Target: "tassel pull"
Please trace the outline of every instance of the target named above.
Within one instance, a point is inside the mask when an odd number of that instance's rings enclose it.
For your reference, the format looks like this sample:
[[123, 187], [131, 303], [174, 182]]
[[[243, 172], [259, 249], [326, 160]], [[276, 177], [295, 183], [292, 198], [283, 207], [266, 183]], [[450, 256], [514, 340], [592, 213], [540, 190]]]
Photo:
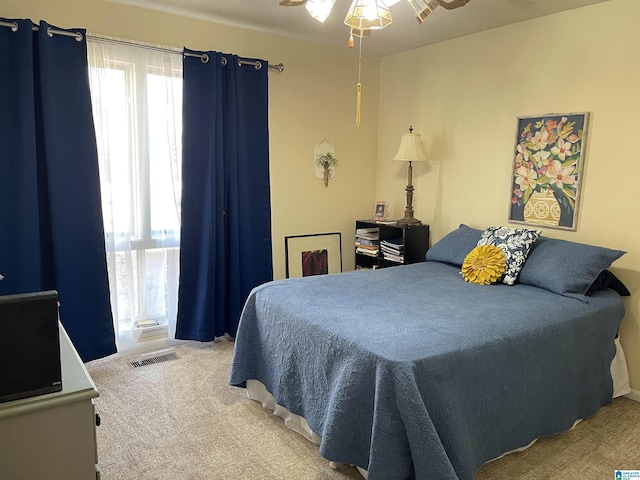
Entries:
[[357, 85], [356, 109], [356, 124], [359, 128], [361, 116], [361, 85], [360, 81]]

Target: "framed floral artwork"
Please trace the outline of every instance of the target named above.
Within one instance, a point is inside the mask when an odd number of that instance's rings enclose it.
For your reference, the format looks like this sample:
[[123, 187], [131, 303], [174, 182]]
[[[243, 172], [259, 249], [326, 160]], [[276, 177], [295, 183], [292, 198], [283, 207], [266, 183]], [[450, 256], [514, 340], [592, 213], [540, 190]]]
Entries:
[[285, 237], [286, 278], [295, 278], [316, 275], [335, 273], [340, 273], [342, 269], [341, 238], [341, 232], [335, 233], [325, 233], [306, 235], [289, 236]]
[[539, 116], [517, 117], [517, 133], [513, 155], [510, 208], [509, 215], [509, 222], [571, 230], [576, 230], [577, 213], [580, 197], [580, 187], [583, 173], [589, 113], [572, 113], [568, 114], [550, 114]]

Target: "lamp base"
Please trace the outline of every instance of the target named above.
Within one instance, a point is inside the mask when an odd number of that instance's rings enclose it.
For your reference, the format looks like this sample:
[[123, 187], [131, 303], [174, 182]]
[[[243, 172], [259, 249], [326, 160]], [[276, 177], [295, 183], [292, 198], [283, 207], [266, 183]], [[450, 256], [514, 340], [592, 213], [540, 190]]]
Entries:
[[422, 223], [421, 221], [417, 219], [412, 216], [408, 216], [406, 215], [401, 219], [397, 220], [397, 224], [402, 225], [421, 225]]
[[407, 200], [406, 207], [404, 213], [404, 217], [398, 220], [396, 224], [403, 225], [421, 225], [421, 221], [413, 217], [413, 212], [412, 201], [413, 197], [412, 172], [412, 166], [411, 161], [409, 161], [408, 172], [408, 182], [406, 188], [406, 196]]

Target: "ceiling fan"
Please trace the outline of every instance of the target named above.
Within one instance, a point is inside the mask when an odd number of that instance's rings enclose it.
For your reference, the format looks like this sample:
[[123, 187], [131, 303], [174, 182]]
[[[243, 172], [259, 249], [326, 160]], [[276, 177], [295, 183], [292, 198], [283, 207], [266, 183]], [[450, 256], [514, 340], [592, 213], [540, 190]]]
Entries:
[[[442, 0], [437, 2], [442, 6], [446, 8], [451, 9], [457, 8], [463, 6], [471, 0]], [[309, 0], [280, 0], [279, 4], [282, 6], [300, 6], [305, 4]], [[387, 5], [398, 3], [396, 2], [387, 2], [386, 1]]]
[[[353, 0], [344, 20], [344, 24], [350, 28], [349, 47], [354, 47], [354, 36], [361, 39], [360, 46], [356, 103], [356, 125], [360, 126], [360, 113], [362, 85], [360, 79], [361, 73], [360, 66], [361, 60], [362, 38], [370, 35], [372, 30], [380, 30], [393, 22], [389, 8], [402, 0]], [[450, 10], [466, 5], [471, 0], [406, 0], [414, 12], [418, 23], [422, 24], [438, 5]], [[279, 0], [279, 6], [305, 6], [310, 15], [319, 21], [324, 22], [331, 12], [337, 0]]]
[[[423, 23], [431, 12], [439, 6], [449, 10], [452, 10], [466, 5], [470, 0], [426, 0], [406, 0], [416, 14], [416, 18], [419, 23]], [[310, 14], [315, 18], [321, 22], [325, 21], [332, 9], [336, 0], [279, 0], [279, 6], [300, 6], [305, 5]], [[372, 8], [376, 8], [380, 5], [388, 10], [388, 7], [397, 3], [401, 0], [354, 0], [349, 11], [353, 11], [357, 3], [361, 4], [362, 9]], [[389, 13], [389, 24], [391, 22]]]

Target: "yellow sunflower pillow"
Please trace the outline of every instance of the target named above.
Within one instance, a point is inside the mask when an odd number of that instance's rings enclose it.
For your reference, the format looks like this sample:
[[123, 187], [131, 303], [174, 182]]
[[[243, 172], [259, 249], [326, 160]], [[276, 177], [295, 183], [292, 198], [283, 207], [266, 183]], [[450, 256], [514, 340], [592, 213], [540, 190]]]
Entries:
[[498, 281], [504, 273], [506, 268], [506, 260], [505, 255], [499, 247], [492, 245], [482, 245], [474, 248], [465, 258], [462, 267], [462, 275], [464, 280], [468, 282], [487, 285]]

